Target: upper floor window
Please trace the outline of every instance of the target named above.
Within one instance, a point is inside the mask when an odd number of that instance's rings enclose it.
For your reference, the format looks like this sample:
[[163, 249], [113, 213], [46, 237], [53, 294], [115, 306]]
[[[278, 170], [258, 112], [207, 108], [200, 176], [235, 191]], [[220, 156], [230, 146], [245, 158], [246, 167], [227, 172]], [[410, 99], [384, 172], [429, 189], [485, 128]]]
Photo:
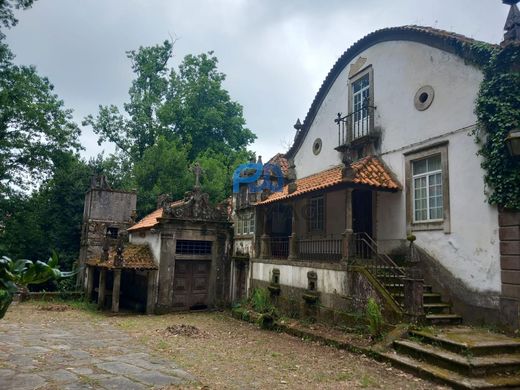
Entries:
[[350, 80], [350, 101], [349, 110], [351, 118], [350, 121], [350, 140], [354, 140], [369, 135], [373, 124], [373, 76], [372, 67], [369, 67], [353, 76]]

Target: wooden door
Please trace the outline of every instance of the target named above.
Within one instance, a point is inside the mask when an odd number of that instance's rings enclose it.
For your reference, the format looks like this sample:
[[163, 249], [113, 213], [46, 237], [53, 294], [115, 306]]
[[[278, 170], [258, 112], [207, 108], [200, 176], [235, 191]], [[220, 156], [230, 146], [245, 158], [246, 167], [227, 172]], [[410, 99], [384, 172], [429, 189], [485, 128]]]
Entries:
[[173, 287], [173, 308], [181, 310], [203, 309], [208, 307], [208, 290], [211, 265], [211, 261], [176, 260]]

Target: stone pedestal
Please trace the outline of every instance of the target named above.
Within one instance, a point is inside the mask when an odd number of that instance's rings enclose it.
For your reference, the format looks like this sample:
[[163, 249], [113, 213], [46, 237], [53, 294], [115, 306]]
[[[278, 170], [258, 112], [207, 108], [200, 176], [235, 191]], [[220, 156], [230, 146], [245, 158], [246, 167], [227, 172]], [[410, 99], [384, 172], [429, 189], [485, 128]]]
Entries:
[[424, 281], [425, 280], [407, 277], [403, 278], [404, 290], [404, 309], [409, 321], [412, 322], [419, 322], [423, 319], [424, 315], [423, 301], [424, 285]]

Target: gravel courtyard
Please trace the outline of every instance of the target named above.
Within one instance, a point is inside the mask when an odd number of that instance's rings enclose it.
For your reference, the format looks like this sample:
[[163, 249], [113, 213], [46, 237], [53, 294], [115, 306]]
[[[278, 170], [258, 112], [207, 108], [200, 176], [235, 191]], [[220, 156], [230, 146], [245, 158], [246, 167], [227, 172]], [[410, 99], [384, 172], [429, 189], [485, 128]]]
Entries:
[[441, 386], [416, 378], [386, 364], [376, 362], [372, 359], [275, 332], [260, 330], [256, 326], [230, 318], [226, 313], [194, 313], [157, 316], [127, 315], [112, 316], [85, 309], [73, 304], [31, 302], [11, 306], [5, 318], [0, 321], [0, 389], [13, 389], [203, 389], [446, 389]]

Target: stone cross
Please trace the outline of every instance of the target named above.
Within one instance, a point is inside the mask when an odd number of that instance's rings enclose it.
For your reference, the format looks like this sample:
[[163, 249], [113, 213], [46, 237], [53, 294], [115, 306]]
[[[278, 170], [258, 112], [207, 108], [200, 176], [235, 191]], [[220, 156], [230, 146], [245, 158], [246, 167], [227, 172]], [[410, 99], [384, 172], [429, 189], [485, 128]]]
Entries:
[[197, 161], [192, 168], [192, 170], [195, 175], [195, 188], [200, 188], [200, 176], [202, 175], [203, 171], [199, 163]]

